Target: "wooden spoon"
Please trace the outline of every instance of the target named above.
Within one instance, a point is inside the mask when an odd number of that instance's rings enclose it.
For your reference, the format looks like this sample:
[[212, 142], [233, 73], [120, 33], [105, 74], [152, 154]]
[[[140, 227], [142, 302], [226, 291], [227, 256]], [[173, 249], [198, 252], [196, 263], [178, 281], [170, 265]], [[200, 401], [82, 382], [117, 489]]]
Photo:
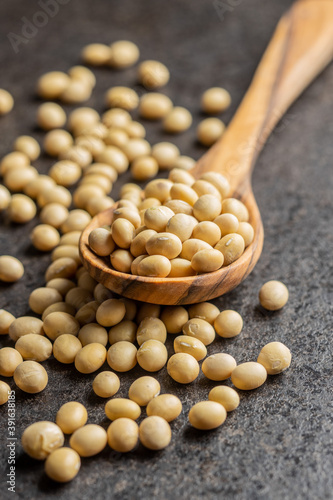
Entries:
[[256, 159], [270, 133], [289, 107], [316, 76], [320, 73], [333, 57], [333, 0], [298, 0], [281, 19], [255, 74], [249, 89], [224, 135], [197, 163], [190, 173], [197, 178], [207, 171], [219, 172], [227, 177], [231, 186], [232, 196], [240, 199], [247, 206], [255, 233], [254, 240], [241, 257], [232, 264], [215, 272], [196, 276], [181, 278], [150, 278], [131, 275], [113, 270], [109, 266], [109, 259], [98, 257], [88, 247], [88, 236], [92, 229], [111, 223], [113, 207], [97, 215], [82, 233], [80, 244], [80, 253], [84, 265], [92, 277], [114, 292], [129, 298], [152, 303], [169, 305], [194, 303], [212, 299], [231, 290], [244, 280], [253, 269], [261, 254], [263, 243], [263, 228], [260, 214], [251, 188], [251, 173]]

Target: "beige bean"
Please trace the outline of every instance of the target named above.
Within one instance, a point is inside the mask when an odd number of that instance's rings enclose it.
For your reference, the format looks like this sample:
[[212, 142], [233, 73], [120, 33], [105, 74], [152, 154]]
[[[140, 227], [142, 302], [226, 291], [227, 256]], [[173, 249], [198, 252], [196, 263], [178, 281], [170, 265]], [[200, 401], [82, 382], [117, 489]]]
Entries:
[[233, 198], [227, 198], [223, 200], [222, 205], [222, 214], [226, 213], [230, 213], [236, 216], [240, 223], [241, 222], [247, 222], [249, 219], [249, 213], [247, 208], [240, 200]]
[[75, 273], [78, 267], [77, 262], [73, 259], [68, 257], [64, 257], [58, 259], [49, 266], [45, 274], [45, 279], [47, 282], [55, 278], [71, 278]]
[[29, 361], [24, 361], [17, 366], [15, 370], [13, 375], [15, 384], [23, 391], [31, 394], [35, 394], [40, 392], [44, 390], [48, 382], [48, 376], [46, 370], [40, 364], [35, 361]]
[[19, 168], [30, 165], [30, 161], [27, 155], [21, 152], [17, 152], [15, 151], [6, 155], [1, 159], [0, 168], [0, 172], [2, 176], [10, 169]]
[[231, 310], [224, 310], [217, 316], [214, 322], [214, 327], [218, 335], [224, 338], [231, 338], [239, 335], [242, 330], [243, 326], [243, 320], [240, 314], [235, 311]]
[[137, 342], [140, 346], [148, 340], [156, 340], [165, 343], [167, 336], [167, 331], [165, 326], [163, 322], [159, 318], [155, 317], [145, 317], [140, 323], [137, 330], [136, 338]]
[[215, 246], [215, 249], [220, 251], [224, 255], [224, 260], [223, 265], [228, 266], [236, 260], [243, 254], [245, 247], [245, 243], [243, 237], [236, 233], [230, 233], [222, 238]]
[[252, 390], [257, 388], [264, 384], [267, 378], [267, 372], [263, 365], [259, 363], [255, 362], [247, 362], [239, 365], [234, 369], [231, 375], [231, 380], [234, 385], [239, 389], [244, 390]]
[[160, 391], [160, 385], [158, 381], [154, 377], [148, 376], [144, 376], [136, 379], [131, 385], [129, 389], [129, 398], [134, 401], [140, 406], [145, 406], [155, 397], [159, 395]]
[[205, 172], [201, 177], [201, 179], [209, 182], [215, 186], [218, 190], [219, 191], [222, 198], [222, 199], [226, 198], [229, 194], [230, 190], [230, 185], [228, 179], [224, 176], [223, 175], [216, 172]]
[[96, 83], [96, 79], [94, 73], [90, 70], [84, 66], [79, 65], [71, 67], [68, 71], [68, 74], [71, 78], [73, 80], [79, 80], [85, 83], [92, 88], [95, 87]]
[[213, 272], [221, 268], [223, 264], [224, 258], [222, 253], [217, 250], [211, 249], [213, 250], [202, 250], [196, 253], [193, 257], [191, 261], [191, 267], [198, 273], [204, 273]]
[[64, 364], [69, 364], [74, 363], [75, 358], [77, 353], [82, 349], [82, 345], [78, 338], [70, 334], [62, 334], [54, 340], [53, 349], [53, 354], [55, 358], [60, 362]]
[[209, 430], [214, 429], [222, 425], [226, 418], [227, 414], [225, 408], [220, 404], [214, 401], [202, 401], [195, 404], [191, 409], [189, 413], [189, 420], [192, 426], [200, 430]]
[[174, 183], [166, 179], [154, 179], [147, 184], [144, 190], [145, 198], [149, 198], [152, 197], [158, 199], [162, 204], [170, 198], [170, 190]]
[[117, 208], [113, 213], [113, 221], [114, 221], [118, 219], [125, 219], [132, 223], [136, 229], [141, 225], [141, 221], [137, 209], [134, 209], [126, 207], [121, 207], [123, 208]]
[[4, 89], [0, 89], [0, 116], [9, 113], [12, 109], [14, 105], [14, 100], [12, 96], [9, 92]]
[[[9, 399], [11, 393], [11, 389], [9, 385], [5, 382], [4, 381], [0, 381], [0, 405], [2, 405], [6, 403]], [[0, 98], [1, 100], [1, 96]]]
[[235, 409], [239, 406], [240, 400], [238, 393], [232, 388], [227, 386], [221, 385], [222, 386], [217, 386], [212, 389], [209, 393], [209, 400], [214, 401], [220, 404], [225, 408], [227, 412], [233, 411]]
[[191, 355], [187, 353], [181, 352], [175, 354], [171, 356], [167, 364], [167, 369], [168, 373], [172, 379], [179, 383], [183, 384], [187, 384], [192, 382], [198, 377], [200, 369], [197, 360]]
[[126, 341], [120, 341], [110, 346], [107, 355], [107, 361], [110, 367], [114, 370], [120, 372], [126, 372], [131, 370], [137, 363], [137, 350], [133, 343]]
[[47, 224], [40, 224], [34, 228], [30, 236], [33, 246], [37, 249], [43, 251], [49, 251], [53, 249], [58, 245], [60, 240], [60, 236], [57, 230], [53, 227]]
[[101, 326], [96, 323], [90, 323], [82, 326], [78, 334], [78, 338], [83, 346], [93, 343], [98, 343], [106, 347], [108, 340], [108, 334], [105, 328]]
[[266, 309], [271, 311], [275, 311], [281, 309], [287, 302], [289, 297], [289, 293], [288, 289], [281, 281], [272, 280], [265, 283], [261, 288], [259, 292], [259, 300], [261, 305]]
[[169, 275], [171, 268], [170, 260], [166, 257], [161, 255], [152, 255], [142, 259], [139, 263], [137, 268], [137, 272], [139, 276], [155, 277], [165, 277]]
[[112, 267], [118, 271], [122, 272], [123, 273], [130, 273], [131, 271], [131, 267], [134, 259], [130, 252], [126, 250], [122, 249], [117, 249], [111, 254], [110, 259]]
[[145, 94], [141, 97], [139, 107], [139, 112], [141, 116], [146, 119], [153, 120], [158, 120], [163, 118], [172, 110], [173, 104], [170, 98], [163, 94], [155, 92], [152, 92]]
[[121, 248], [125, 249], [129, 248], [135, 236], [135, 228], [131, 222], [126, 219], [120, 218], [115, 220], [112, 224], [111, 231], [112, 237], [115, 243]]
[[43, 224], [49, 225], [57, 229], [59, 229], [67, 218], [68, 216], [68, 211], [66, 207], [61, 204], [57, 203], [49, 203], [41, 210], [40, 215], [40, 219]]
[[81, 373], [87, 374], [92, 373], [99, 369], [105, 361], [107, 352], [104, 346], [98, 343], [90, 343], [82, 348], [77, 354], [74, 361], [76, 369]]
[[47, 102], [42, 104], [38, 107], [37, 114], [37, 122], [39, 126], [44, 130], [50, 130], [60, 128], [64, 126], [66, 122], [67, 117], [65, 112], [61, 106], [55, 103], [51, 102]]
[[205, 346], [210, 345], [214, 341], [215, 337], [215, 331], [211, 324], [204, 320], [200, 318], [191, 319], [184, 325], [182, 330], [184, 335], [193, 337], [202, 341]]
[[54, 164], [49, 171], [50, 177], [59, 185], [67, 187], [74, 185], [80, 178], [82, 174], [81, 167], [76, 163], [72, 161], [68, 160], [63, 160]]
[[273, 375], [281, 373], [289, 367], [291, 363], [291, 358], [292, 358], [290, 350], [281, 342], [270, 342], [263, 347], [260, 352], [258, 357], [257, 362], [263, 365], [269, 375]]
[[197, 128], [197, 137], [200, 143], [206, 146], [210, 146], [214, 144], [217, 140], [221, 138], [225, 130], [225, 125], [220, 119], [216, 118], [206, 118], [200, 122]]
[[52, 422], [46, 421], [39, 421], [28, 426], [23, 432], [21, 440], [23, 450], [31, 457], [38, 460], [44, 460], [55, 450], [64, 445], [64, 436], [59, 426]]
[[172, 436], [171, 429], [167, 421], [163, 418], [159, 416], [149, 416], [142, 421], [139, 428], [139, 435], [141, 443], [147, 448], [153, 450], [161, 450], [165, 448], [169, 445]]
[[34, 218], [37, 211], [35, 203], [28, 196], [21, 194], [14, 194], [11, 199], [7, 209], [8, 216], [11, 221], [16, 223], [23, 224], [28, 222]]
[[63, 334], [69, 334], [77, 336], [80, 328], [80, 325], [77, 319], [65, 312], [52, 312], [44, 319], [43, 328], [47, 336], [52, 340], [54, 340], [58, 337]]
[[5, 210], [8, 206], [10, 202], [11, 198], [11, 195], [9, 191], [5, 186], [1, 185], [0, 186], [0, 211]]
[[214, 222], [220, 229], [221, 233], [221, 237], [223, 237], [231, 233], [236, 233], [238, 230], [239, 226], [239, 222], [236, 216], [232, 214], [226, 213], [219, 215], [215, 220], [214, 218]]
[[62, 296], [65, 296], [67, 292], [71, 289], [75, 287], [75, 283], [73, 281], [63, 278], [55, 278], [47, 283], [46, 286], [48, 288], [53, 288], [57, 290]]
[[154, 230], [158, 232], [165, 231], [168, 221], [175, 215], [173, 211], [168, 208], [164, 206], [160, 206], [156, 207], [151, 207], [146, 210], [144, 214], [144, 225], [149, 229]]
[[163, 343], [157, 340], [151, 339], [143, 342], [138, 350], [137, 355], [137, 360], [139, 365], [146, 371], [151, 372], [155, 372], [161, 370], [165, 365], [167, 361], [168, 355], [167, 349]]
[[195, 225], [193, 232], [193, 238], [202, 240], [206, 242], [212, 246], [212, 247], [216, 245], [221, 238], [221, 231], [219, 227], [215, 222], [207, 221], [203, 221]]
[[219, 315], [220, 311], [217, 306], [216, 306], [210, 302], [204, 302], [192, 305], [188, 309], [190, 319], [195, 318], [199, 318], [204, 320], [213, 325], [216, 318]]
[[52, 344], [46, 337], [36, 334], [30, 333], [21, 337], [16, 341], [15, 348], [21, 355], [24, 360], [31, 360], [35, 361], [40, 362], [44, 361], [50, 357], [52, 353]]
[[110, 60], [111, 55], [111, 51], [110, 47], [104, 44], [98, 43], [92, 43], [94, 44], [89, 44], [84, 47], [81, 53], [82, 59], [86, 64], [94, 66], [102, 66], [108, 64]]
[[185, 202], [192, 206], [195, 204], [198, 199], [198, 196], [196, 192], [189, 185], [181, 183], [174, 183], [171, 188], [170, 191], [170, 195], [172, 199], [176, 200], [180, 200]]
[[72, 448], [82, 457], [90, 457], [96, 455], [102, 451], [105, 447], [107, 443], [107, 434], [105, 430], [100, 426], [95, 424], [88, 424], [81, 427], [74, 432], [71, 437], [69, 443]]
[[66, 302], [57, 302], [53, 304], [52, 304], [46, 308], [43, 312], [42, 316], [42, 320], [45, 321], [45, 318], [50, 314], [54, 312], [64, 312], [72, 316], [76, 315], [75, 314], [75, 308], [70, 305], [65, 303]]
[[161, 317], [161, 321], [163, 322], [168, 333], [176, 334], [182, 331], [182, 328], [189, 318], [187, 310], [181, 306], [166, 306], [163, 310]]
[[190, 238], [194, 229], [198, 223], [196, 219], [192, 216], [185, 214], [179, 213], [171, 217], [168, 222], [166, 226], [166, 231], [175, 235], [180, 239], [181, 243]]
[[202, 370], [204, 374], [208, 379], [216, 381], [220, 381], [225, 380], [230, 377], [232, 372], [237, 364], [235, 359], [231, 355], [224, 353], [218, 353], [207, 357], [203, 362], [202, 366]]
[[24, 271], [24, 267], [20, 260], [14, 257], [7, 255], [0, 255], [0, 280], [6, 282], [15, 282], [22, 278]]
[[70, 481], [75, 478], [78, 473], [80, 469], [81, 464], [80, 457], [76, 451], [66, 447], [62, 447], [52, 452], [47, 458], [45, 464], [45, 472], [47, 476], [53, 480], [61, 483], [65, 483]]
[[62, 300], [62, 296], [57, 290], [50, 288], [45, 287], [41, 287], [32, 291], [29, 297], [29, 305], [32, 310], [33, 311], [38, 314], [42, 314], [47, 307], [53, 303], [58, 302]]
[[133, 65], [138, 61], [140, 53], [137, 45], [130, 41], [126, 40], [120, 40], [112, 43], [110, 47], [111, 51], [110, 64], [111, 66], [116, 68], [121, 69], [129, 67]]
[[151, 156], [147, 155], [141, 155], [134, 159], [131, 165], [131, 173], [134, 179], [138, 181], [145, 181], [157, 175], [159, 167], [156, 159]]
[[171, 266], [171, 270], [169, 274], [168, 273], [168, 277], [181, 277], [192, 276], [196, 274], [194, 270], [191, 266], [191, 262], [188, 260], [181, 258], [175, 258], [170, 261]]
[[203, 94], [201, 98], [201, 107], [203, 111], [209, 114], [217, 114], [222, 112], [226, 110], [230, 106], [231, 102], [231, 97], [228, 91], [223, 88], [219, 87], [213, 87], [206, 90]]
[[133, 110], [138, 107], [139, 101], [139, 97], [137, 93], [132, 89], [128, 87], [120, 86], [115, 86], [108, 89], [105, 95], [105, 99], [107, 107], [114, 108], [119, 108], [124, 109], [129, 111]]
[[[69, 150], [73, 144], [73, 139], [70, 133], [64, 130], [60, 129], [51, 130], [45, 135], [43, 144], [45, 152], [50, 156], [57, 157]], [[58, 184], [67, 185], [63, 183], [63, 171], [59, 173], [59, 169], [53, 169], [52, 176], [56, 177]], [[74, 178], [74, 175], [78, 176], [78, 171], [74, 172], [74, 168], [69, 179]], [[65, 182], [68, 182], [66, 175]], [[70, 160], [65, 160], [67, 164]], [[81, 168], [80, 173], [81, 175]]]
[[86, 424], [88, 418], [88, 414], [86, 409], [84, 405], [76, 401], [71, 401], [62, 405], [59, 409], [56, 415], [56, 424], [60, 427], [64, 434], [71, 434]]
[[116, 420], [120, 418], [128, 418], [132, 420], [136, 420], [141, 414], [141, 409], [139, 405], [135, 402], [129, 399], [123, 398], [115, 398], [117, 399], [112, 399], [106, 403], [105, 408], [105, 412], [107, 417], [111, 420]]
[[19, 351], [11, 347], [4, 347], [0, 349], [0, 375], [6, 377], [12, 377], [16, 368], [19, 364], [23, 362], [23, 358]]
[[105, 398], [111, 397], [117, 393], [120, 387], [120, 383], [119, 378], [115, 373], [108, 371], [103, 371], [98, 374], [94, 379], [93, 384], [93, 389], [96, 395]]
[[185, 259], [189, 261], [191, 261], [194, 255], [198, 252], [202, 250], [212, 250], [212, 247], [207, 243], [202, 240], [201, 240], [193, 238], [183, 242], [181, 254], [180, 252], [180, 258]]
[[138, 442], [139, 438], [139, 428], [137, 424], [132, 419], [124, 418], [120, 418], [111, 423], [107, 431], [108, 441], [109, 446], [114, 450], [122, 453], [132, 451], [136, 446]]
[[160, 316], [161, 310], [161, 306], [156, 304], [144, 303], [140, 303], [140, 307], [136, 318], [137, 323], [140, 324], [142, 320], [148, 317], [159, 318]]
[[9, 329], [11, 324], [14, 322], [15, 318], [12, 314], [4, 309], [0, 309], [0, 335], [6, 334], [9, 333]]
[[170, 74], [168, 68], [162, 63], [158, 61], [152, 60], [148, 60], [141, 62], [138, 68], [138, 76], [139, 82], [143, 84], [145, 88], [150, 89], [155, 89], [163, 86], [167, 84], [170, 78]]
[[251, 244], [254, 238], [254, 230], [252, 226], [247, 222], [240, 222], [239, 225], [238, 229], [236, 232], [242, 236], [244, 240], [245, 246], [245, 248]]
[[72, 197], [70, 191], [66, 188], [62, 186], [54, 186], [54, 187], [41, 191], [37, 197], [37, 202], [40, 207], [44, 207], [48, 204], [54, 203], [62, 205], [68, 208], [72, 201]]
[[180, 154], [180, 152], [177, 146], [169, 142], [161, 142], [156, 144], [152, 147], [151, 154], [157, 161], [159, 166], [161, 170], [169, 170], [173, 168], [175, 161]]
[[149, 255], [163, 255], [169, 259], [176, 258], [180, 253], [182, 249], [182, 243], [180, 239], [175, 235], [171, 233], [166, 232], [162, 232], [153, 235], [146, 243], [146, 250]]
[[179, 106], [175, 106], [165, 117], [163, 121], [163, 126], [165, 131], [169, 133], [173, 133], [174, 134], [183, 132], [187, 130], [191, 127], [192, 123], [192, 116], [190, 112], [186, 108]]
[[184, 335], [180, 335], [175, 338], [174, 343], [174, 347], [175, 353], [185, 353], [189, 354], [194, 357], [198, 362], [207, 356], [207, 352], [206, 346], [198, 339], [188, 336]]
[[9, 331], [8, 332], [11, 339], [16, 342], [21, 336], [26, 335], [30, 333], [36, 333], [34, 334], [44, 335], [43, 323], [40, 319], [28, 316], [22, 316], [22, 317], [15, 319], [11, 323], [9, 327]]
[[148, 404], [146, 410], [148, 416], [157, 416], [161, 417], [168, 422], [175, 420], [180, 414], [182, 410], [182, 404], [178, 397], [171, 394], [162, 394], [152, 399]]
[[186, 202], [182, 200], [170, 200], [166, 202], [165, 201], [165, 206], [169, 208], [176, 214], [180, 214], [193, 215], [193, 209], [191, 205]]

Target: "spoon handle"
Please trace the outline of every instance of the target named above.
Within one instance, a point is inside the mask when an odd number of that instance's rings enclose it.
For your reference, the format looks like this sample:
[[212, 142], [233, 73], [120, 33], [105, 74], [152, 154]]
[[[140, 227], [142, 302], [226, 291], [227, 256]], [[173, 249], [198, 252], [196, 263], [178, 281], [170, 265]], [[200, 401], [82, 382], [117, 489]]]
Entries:
[[310, 83], [329, 63], [333, 57], [333, 0], [297, 0], [280, 20], [255, 74], [251, 84], [233, 119], [222, 138], [201, 158], [193, 170], [196, 177], [207, 171], [217, 171], [227, 176], [230, 182], [232, 191], [241, 195], [245, 186], [248, 187], [253, 166], [270, 133], [289, 107]]

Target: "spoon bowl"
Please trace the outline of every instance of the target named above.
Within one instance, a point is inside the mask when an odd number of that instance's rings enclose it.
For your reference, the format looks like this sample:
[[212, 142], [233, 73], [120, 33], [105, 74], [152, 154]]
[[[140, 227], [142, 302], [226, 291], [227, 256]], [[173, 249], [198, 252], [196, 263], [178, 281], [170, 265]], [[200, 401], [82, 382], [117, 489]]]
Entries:
[[259, 65], [249, 88], [233, 119], [221, 139], [201, 158], [190, 172], [196, 178], [209, 171], [219, 172], [228, 179], [231, 187], [230, 196], [240, 199], [247, 207], [249, 212], [249, 221], [254, 229], [254, 240], [245, 250], [242, 256], [230, 265], [212, 273], [178, 278], [155, 278], [137, 276], [120, 272], [111, 268], [109, 258], [99, 257], [90, 250], [88, 243], [89, 233], [95, 228], [110, 224], [115, 206], [95, 216], [82, 233], [79, 246], [82, 261], [91, 276], [109, 289], [128, 298], [157, 304], [170, 305], [190, 304], [212, 299], [233, 289], [247, 277], [256, 264], [262, 251], [264, 234], [260, 213], [252, 191], [251, 182], [251, 174], [258, 155], [271, 132], [289, 107], [309, 84], [327, 65], [333, 58], [333, 3], [325, 0], [298, 0], [281, 19]]

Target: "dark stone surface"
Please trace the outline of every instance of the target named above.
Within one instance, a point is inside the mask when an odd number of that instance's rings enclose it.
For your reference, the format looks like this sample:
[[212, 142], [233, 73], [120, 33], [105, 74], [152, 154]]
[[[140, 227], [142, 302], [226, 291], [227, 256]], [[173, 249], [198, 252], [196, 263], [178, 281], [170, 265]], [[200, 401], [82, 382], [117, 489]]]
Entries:
[[[184, 406], [183, 415], [172, 425], [173, 437], [170, 447], [156, 454], [141, 448], [127, 455], [120, 455], [108, 449], [94, 458], [83, 460], [81, 472], [74, 482], [58, 486], [45, 477], [42, 464], [26, 457], [17, 441], [16, 493], [19, 498], [95, 499], [168, 499], [172, 498], [241, 499], [333, 499], [332, 460], [332, 229], [332, 97], [333, 69], [332, 65], [305, 93], [287, 114], [259, 158], [253, 178], [254, 189], [265, 225], [265, 242], [263, 254], [253, 273], [238, 289], [216, 301], [220, 308], [234, 308], [244, 316], [245, 324], [242, 334], [234, 340], [218, 339], [209, 349], [210, 354], [222, 350], [234, 355], [238, 362], [255, 359], [263, 344], [275, 340], [286, 342], [293, 354], [292, 366], [284, 375], [272, 377], [257, 391], [241, 394], [241, 404], [221, 428], [213, 432], [202, 433], [189, 428], [186, 415], [194, 402], [206, 397], [213, 384], [201, 377], [190, 386], [180, 387], [169, 379], [164, 370], [157, 374], [163, 390], [179, 394]], [[130, 38], [139, 44], [144, 58], [159, 58], [171, 69], [172, 79], [165, 92], [193, 112], [195, 124], [200, 120], [198, 105], [201, 92], [210, 86], [221, 85], [230, 90], [234, 102], [223, 118], [228, 122], [245, 92], [278, 18], [291, 2], [287, 0], [219, 2], [229, 7], [224, 16], [219, 16], [212, 1], [105, 1], [71, 0], [43, 27], [15, 54], [7, 38], [9, 31], [21, 35], [22, 16], [30, 20], [40, 8], [37, 1], [2, 0], [0, 5], [1, 63], [0, 87], [8, 88], [15, 97], [15, 111], [0, 120], [0, 155], [9, 152], [14, 139], [18, 134], [32, 134], [41, 140], [43, 135], [34, 129], [37, 100], [34, 93], [36, 78], [50, 69], [65, 70], [78, 63], [80, 50], [87, 43]], [[103, 410], [105, 402], [94, 396], [91, 387], [93, 376], [78, 375], [74, 369], [50, 360], [45, 363], [50, 379], [47, 389], [35, 397], [16, 391], [17, 439], [26, 426], [36, 420], [53, 420], [60, 405], [69, 400], [81, 401], [88, 406], [89, 421], [107, 425]], [[49, 255], [41, 255], [30, 247], [28, 235], [37, 220], [25, 226], [13, 226], [1, 218], [1, 252], [21, 257], [26, 269], [25, 278], [11, 286], [1, 286], [1, 306], [18, 316], [28, 313], [28, 295], [33, 288], [43, 285], [43, 273], [50, 260]], [[283, 311], [272, 314], [258, 308], [257, 293], [267, 279], [282, 279], [290, 289], [290, 301]], [[97, 69], [98, 84], [88, 104], [103, 110], [103, 93], [109, 86], [121, 84], [136, 86], [135, 69], [119, 72]], [[194, 143], [194, 125], [191, 131], [174, 139], [184, 153], [198, 158], [204, 150]], [[5, 405], [1, 410], [1, 457], [3, 468], [7, 465], [7, 413]], [[126, 395], [130, 382], [142, 372], [138, 369], [121, 378], [121, 396]], [[153, 142], [166, 138], [158, 125], [148, 124], [148, 138]], [[43, 156], [36, 164], [40, 171], [47, 171], [52, 162]], [[2, 472], [1, 498], [12, 498]], [[4, 337], [1, 345], [11, 345]]]

